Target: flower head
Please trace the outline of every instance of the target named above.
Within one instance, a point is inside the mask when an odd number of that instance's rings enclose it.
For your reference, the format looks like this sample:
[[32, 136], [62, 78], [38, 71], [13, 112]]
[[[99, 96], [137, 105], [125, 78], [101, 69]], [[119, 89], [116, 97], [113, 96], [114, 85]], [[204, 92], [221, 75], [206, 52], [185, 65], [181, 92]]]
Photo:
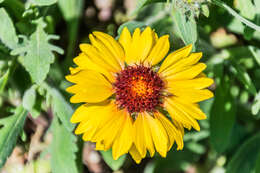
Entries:
[[[199, 61], [203, 53], [191, 53], [192, 46], [190, 45], [171, 53], [167, 56], [169, 49], [169, 39], [168, 35], [158, 38], [157, 34], [148, 26], [143, 32], [137, 27], [132, 36], [126, 27], [123, 30], [118, 41], [105, 33], [95, 32], [89, 36], [91, 44], [80, 44], [81, 54], [73, 60], [78, 67], [69, 69], [72, 73], [65, 78], [76, 85], [67, 88], [67, 91], [74, 94], [70, 100], [73, 103], [85, 103], [76, 110], [71, 119], [71, 123], [80, 123], [74, 132], [77, 134], [83, 134], [83, 139], [86, 141], [96, 142], [96, 150], [107, 150], [112, 148], [113, 158], [118, 159], [122, 154], [130, 153], [134, 160], [138, 163], [145, 157], [148, 150], [152, 158], [156, 150], [162, 157], [166, 157], [167, 152], [171, 149], [175, 142], [178, 150], [183, 148], [183, 142], [184, 128], [200, 130], [200, 127], [197, 121], [206, 118], [205, 114], [199, 108], [198, 102], [211, 98], [214, 95], [206, 88], [212, 84], [213, 80], [205, 76], [202, 72], [207, 66]], [[158, 64], [165, 58], [165, 60], [159, 66]]]

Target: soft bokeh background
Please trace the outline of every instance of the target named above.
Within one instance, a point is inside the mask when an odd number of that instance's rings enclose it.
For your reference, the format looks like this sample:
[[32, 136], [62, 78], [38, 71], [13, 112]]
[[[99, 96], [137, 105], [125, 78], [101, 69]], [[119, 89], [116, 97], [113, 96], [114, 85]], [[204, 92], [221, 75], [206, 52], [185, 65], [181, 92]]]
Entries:
[[[143, 172], [148, 173], [260, 173], [260, 112], [260, 33], [243, 24], [225, 9], [201, 0], [172, 0], [175, 2], [163, 0], [29, 0], [0, 0], [0, 173], [85, 173], [89, 172], [102, 173], [108, 172], [127, 173]], [[82, 142], [81, 138], [73, 135], [74, 126], [69, 121], [75, 105], [69, 105], [69, 94], [64, 91], [69, 84], [63, 77], [68, 73], [68, 67], [73, 66], [72, 60], [79, 52], [78, 43], [90, 42], [87, 35], [93, 31], [103, 31], [115, 37], [119, 35], [125, 25], [132, 31], [137, 27], [151, 26], [159, 35], [170, 34], [171, 47], [172, 51], [190, 43], [194, 44], [194, 51], [202, 51], [204, 55], [202, 59], [208, 66], [206, 74], [214, 79], [216, 83], [209, 88], [215, 93], [214, 99], [202, 102], [201, 107], [207, 115], [208, 119], [200, 121], [201, 131], [186, 131], [184, 139], [185, 143], [184, 151], [176, 151], [174, 146], [165, 159], [157, 155], [153, 158], [146, 157], [138, 166], [127, 154], [115, 162], [111, 156], [111, 151], [101, 153], [94, 150], [94, 144]], [[260, 0], [226, 0], [225, 3], [246, 19], [260, 26]]]

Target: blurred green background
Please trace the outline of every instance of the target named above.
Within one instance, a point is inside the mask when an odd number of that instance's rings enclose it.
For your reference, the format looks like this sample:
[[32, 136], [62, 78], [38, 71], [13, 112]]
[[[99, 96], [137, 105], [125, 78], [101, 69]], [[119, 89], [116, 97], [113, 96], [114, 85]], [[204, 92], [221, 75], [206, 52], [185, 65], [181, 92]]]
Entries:
[[[102, 173], [108, 172], [127, 173], [143, 172], [152, 173], [260, 173], [260, 65], [260, 32], [241, 22], [240, 17], [260, 26], [260, 0], [228, 0], [224, 1], [184, 0], [26, 0], [0, 0], [0, 173], [85, 173], [89, 172]], [[200, 104], [208, 118], [199, 122], [201, 126], [201, 131], [186, 131], [184, 138], [185, 143], [183, 151], [175, 151], [174, 147], [168, 154], [166, 158], [161, 158], [158, 154], [153, 158], [146, 157], [138, 166], [127, 154], [116, 161], [112, 160], [111, 151], [98, 153], [92, 143], [83, 143], [82, 139], [73, 135], [74, 125], [70, 124], [69, 120], [75, 107], [69, 104], [69, 94], [64, 91], [69, 84], [63, 77], [69, 73], [68, 69], [73, 65], [72, 60], [79, 52], [78, 44], [89, 42], [88, 35], [94, 31], [101, 31], [117, 37], [125, 25], [132, 31], [137, 27], [151, 26], [159, 35], [170, 34], [171, 52], [190, 43], [194, 45], [193, 51], [203, 51], [203, 60], [208, 66], [205, 73], [210, 77], [215, 79], [215, 83], [209, 88], [215, 93], [215, 97]], [[232, 13], [228, 7], [235, 10], [236, 14]]]

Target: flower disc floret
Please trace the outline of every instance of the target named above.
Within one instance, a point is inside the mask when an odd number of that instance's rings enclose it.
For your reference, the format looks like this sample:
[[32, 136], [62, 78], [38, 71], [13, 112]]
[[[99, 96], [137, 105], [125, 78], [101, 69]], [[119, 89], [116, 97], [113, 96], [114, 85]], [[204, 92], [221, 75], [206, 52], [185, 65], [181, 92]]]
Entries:
[[162, 91], [164, 84], [159, 75], [150, 68], [142, 65], [137, 65], [133, 66], [129, 66], [117, 74], [116, 81], [114, 85], [116, 96], [116, 102], [120, 108], [124, 108], [128, 110], [129, 113], [138, 112], [143, 112], [145, 111], [150, 112], [154, 112], [157, 106], [159, 106], [162, 102]]

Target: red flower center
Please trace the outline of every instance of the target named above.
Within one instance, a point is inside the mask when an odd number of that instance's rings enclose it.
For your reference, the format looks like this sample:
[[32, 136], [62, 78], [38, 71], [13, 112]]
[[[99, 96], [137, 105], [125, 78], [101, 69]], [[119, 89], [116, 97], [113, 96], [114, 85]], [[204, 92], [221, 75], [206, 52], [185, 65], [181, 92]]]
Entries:
[[159, 75], [150, 68], [142, 65], [138, 65], [134, 66], [129, 66], [117, 74], [116, 83], [115, 81], [114, 86], [116, 93], [116, 102], [120, 108], [126, 108], [130, 113], [137, 112], [144, 112], [142, 111], [154, 112], [157, 106], [159, 106], [161, 103], [162, 90], [164, 86], [164, 84]]

